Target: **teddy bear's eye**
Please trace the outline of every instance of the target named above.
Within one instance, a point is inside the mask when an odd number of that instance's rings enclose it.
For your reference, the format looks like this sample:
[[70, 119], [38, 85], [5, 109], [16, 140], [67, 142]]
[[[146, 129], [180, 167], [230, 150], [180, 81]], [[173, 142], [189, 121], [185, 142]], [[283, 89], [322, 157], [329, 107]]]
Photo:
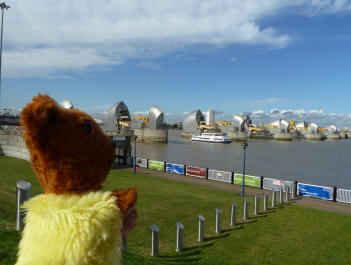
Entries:
[[85, 131], [89, 134], [93, 134], [95, 131], [94, 125], [93, 125], [91, 121], [87, 120], [85, 120], [82, 126]]

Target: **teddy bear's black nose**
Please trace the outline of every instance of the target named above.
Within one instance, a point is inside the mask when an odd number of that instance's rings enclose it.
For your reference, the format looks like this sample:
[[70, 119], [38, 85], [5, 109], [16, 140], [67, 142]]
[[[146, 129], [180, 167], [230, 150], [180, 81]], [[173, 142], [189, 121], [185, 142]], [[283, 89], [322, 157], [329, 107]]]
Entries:
[[85, 131], [89, 134], [90, 134], [94, 133], [95, 129], [94, 131], [94, 125], [89, 121], [85, 121], [82, 126]]

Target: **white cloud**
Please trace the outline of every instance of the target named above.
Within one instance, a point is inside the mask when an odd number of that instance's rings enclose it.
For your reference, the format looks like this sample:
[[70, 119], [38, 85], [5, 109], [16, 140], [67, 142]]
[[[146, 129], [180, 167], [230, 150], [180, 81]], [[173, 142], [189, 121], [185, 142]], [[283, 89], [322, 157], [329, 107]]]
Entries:
[[154, 70], [163, 70], [163, 69], [159, 64], [152, 62], [145, 61], [138, 63], [136, 66], [143, 68], [146, 68]]
[[52, 48], [41, 48], [19, 49], [11, 50], [4, 53], [4, 61], [5, 67], [4, 69], [7, 77], [25, 77], [29, 76], [44, 77], [66, 77], [64, 74], [55, 72], [58, 70], [64, 71], [65, 70], [76, 71], [87, 70], [93, 66], [105, 66], [116, 65], [122, 63], [122, 59], [114, 58], [109, 58], [98, 53], [92, 48], [85, 48], [71, 47], [63, 48], [56, 47]]
[[276, 105], [284, 105], [292, 103], [294, 103], [293, 101], [287, 98], [269, 97], [269, 98], [254, 100], [250, 100], [234, 102], [223, 104], [226, 106], [234, 106], [249, 107], [251, 108], [259, 106]]
[[253, 111], [252, 114], [256, 116], [264, 115], [265, 112], [262, 110], [255, 110], [257, 111]]
[[195, 58], [193, 57], [186, 57], [182, 60], [187, 61], [195, 61]]
[[274, 28], [261, 26], [261, 20], [275, 15], [293, 7], [294, 12], [312, 15], [341, 12], [350, 9], [350, 1], [340, 0], [331, 1], [285, 0], [249, 0], [245, 1], [237, 0], [151, 0], [147, 1], [139, 0], [104, 0], [98, 1], [60, 0], [34, 0], [30, 1], [20, 0], [7, 3], [12, 7], [5, 13], [4, 49], [4, 75], [8, 77], [66, 77], [65, 72], [76, 71], [86, 71], [96, 67], [102, 69], [123, 63], [131, 59], [143, 59], [159, 57], [169, 53], [181, 52], [195, 45], [207, 45], [214, 48], [232, 44], [257, 45], [266, 45], [273, 48], [283, 48], [291, 42], [293, 37], [289, 33], [279, 32]]
[[228, 59], [232, 62], [236, 62], [237, 60], [237, 58], [236, 57], [232, 57]]
[[257, 111], [247, 112], [250, 116], [254, 123], [268, 123], [274, 120], [279, 119], [284, 119], [289, 121], [293, 119], [297, 121], [306, 121], [310, 123], [314, 122], [321, 126], [326, 127], [331, 126], [329, 125], [334, 124], [341, 129], [346, 128], [351, 128], [351, 115], [330, 113], [327, 113], [322, 110], [313, 110], [293, 109], [285, 110], [273, 109], [266, 113], [262, 113], [262, 111]]
[[147, 116], [149, 113], [149, 111], [136, 111], [132, 113], [132, 115], [145, 116]]
[[312, 15], [317, 15], [321, 13], [329, 13], [346, 12], [350, 10], [351, 10], [351, 4], [349, 0], [312, 0], [311, 10], [309, 10], [311, 16]]

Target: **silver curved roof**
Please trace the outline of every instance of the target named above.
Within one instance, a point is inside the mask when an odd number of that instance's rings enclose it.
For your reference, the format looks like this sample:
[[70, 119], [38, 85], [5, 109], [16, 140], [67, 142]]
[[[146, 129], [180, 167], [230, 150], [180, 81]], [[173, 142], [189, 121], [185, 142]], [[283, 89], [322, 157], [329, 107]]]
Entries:
[[332, 133], [337, 133], [338, 132], [338, 128], [334, 125], [330, 125], [328, 129], [329, 132]]
[[303, 129], [307, 127], [308, 127], [308, 126], [307, 122], [297, 122], [299, 123], [295, 123], [295, 127], [299, 129]]
[[238, 114], [234, 115], [234, 121], [233, 126], [237, 128], [239, 128], [240, 131], [244, 131], [248, 129], [249, 125], [250, 123], [251, 125], [251, 120], [249, 116], [250, 115], [243, 115]]
[[104, 127], [103, 127], [105, 131], [117, 131], [118, 129], [118, 121], [120, 121], [121, 120], [121, 116], [127, 117], [127, 120], [131, 120], [129, 111], [127, 107], [123, 101], [121, 101], [116, 103], [108, 110], [104, 120]]
[[289, 122], [285, 120], [281, 120], [280, 125], [280, 129], [284, 129], [284, 130], [288, 129], [290, 123]]
[[68, 99], [64, 99], [61, 103], [62, 107], [66, 109], [72, 109], [74, 108], [72, 102]]
[[158, 129], [162, 126], [164, 118], [164, 115], [162, 111], [159, 107], [155, 105], [155, 106], [152, 107], [149, 112], [149, 119], [148, 126], [149, 128]]
[[200, 131], [199, 130], [199, 125], [200, 121], [204, 121], [204, 116], [200, 110], [198, 109], [199, 110], [195, 110], [187, 115], [184, 120], [183, 123], [183, 131], [186, 132], [191, 133]]
[[285, 120], [281, 119], [277, 120], [276, 120], [271, 123], [270, 124], [270, 125], [275, 126], [280, 129], [283, 130], [287, 130], [289, 126], [289, 122]]
[[313, 133], [317, 133], [318, 131], [319, 126], [315, 123], [311, 123], [310, 126], [310, 132]]

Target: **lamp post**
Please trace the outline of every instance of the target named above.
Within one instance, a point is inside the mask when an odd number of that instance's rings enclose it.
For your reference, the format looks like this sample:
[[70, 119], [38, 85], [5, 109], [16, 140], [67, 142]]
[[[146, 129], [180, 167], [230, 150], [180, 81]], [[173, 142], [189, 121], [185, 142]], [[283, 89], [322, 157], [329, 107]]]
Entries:
[[7, 9], [11, 7], [5, 4], [7, 3], [3, 2], [1, 4], [0, 2], [0, 7], [2, 11], [1, 29], [1, 33], [0, 48], [0, 106], [1, 104], [1, 87], [2, 71], [2, 67], [1, 69], [2, 61], [2, 51], [3, 35], [3, 23], [4, 9], [9, 10]]
[[136, 155], [136, 141], [137, 137], [138, 136], [134, 135], [134, 157], [133, 162], [134, 170], [134, 174], [136, 174], [136, 158], [137, 160]]
[[247, 142], [244, 142], [242, 145], [244, 153], [243, 154], [243, 174], [242, 189], [242, 197], [246, 196], [245, 195], [245, 187], [244, 189], [245, 183], [245, 170], [246, 154], [246, 150], [248, 146]]

